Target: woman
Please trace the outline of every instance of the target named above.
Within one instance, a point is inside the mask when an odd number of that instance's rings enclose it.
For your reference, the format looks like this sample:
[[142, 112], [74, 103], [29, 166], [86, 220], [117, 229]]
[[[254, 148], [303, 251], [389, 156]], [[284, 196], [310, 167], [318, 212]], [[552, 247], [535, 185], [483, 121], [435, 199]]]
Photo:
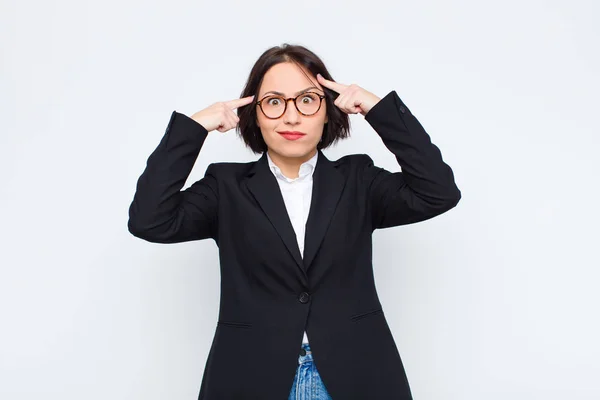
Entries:
[[[319, 57], [302, 46], [285, 45], [266, 50], [255, 63], [240, 99], [216, 103], [188, 117], [174, 110], [161, 142], [149, 157], [129, 211], [129, 232], [138, 237], [155, 243], [172, 243], [213, 238], [220, 249], [221, 297], [218, 320], [200, 388], [199, 399], [337, 399], [412, 399], [404, 368], [376, 292], [372, 266], [372, 234], [375, 229], [413, 223], [432, 218], [456, 206], [461, 196], [450, 167], [442, 160], [442, 154], [394, 90], [381, 98], [359, 86], [335, 83]], [[376, 166], [367, 154], [350, 155], [331, 161], [320, 151], [349, 134], [348, 114], [362, 114], [403, 168], [395, 174]], [[251, 163], [210, 163], [203, 178], [181, 191], [209, 132], [216, 130], [223, 132], [237, 128], [247, 146], [262, 157]]]

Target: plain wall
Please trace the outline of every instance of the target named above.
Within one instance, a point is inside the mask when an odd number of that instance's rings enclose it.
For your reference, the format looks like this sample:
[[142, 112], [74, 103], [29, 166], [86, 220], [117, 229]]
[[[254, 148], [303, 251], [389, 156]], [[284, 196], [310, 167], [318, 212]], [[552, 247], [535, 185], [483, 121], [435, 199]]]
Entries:
[[[252, 65], [264, 49], [287, 42], [305, 45], [322, 57], [336, 81], [357, 84], [381, 97], [394, 89], [423, 125], [453, 171], [463, 197], [456, 209], [426, 222], [377, 231], [374, 235], [374, 266], [378, 292], [406, 368], [415, 400], [579, 400], [600, 398], [599, 241], [598, 173], [600, 65], [599, 4], [593, 1], [342, 1], [338, 2], [230, 1], [2, 1], [0, 6], [0, 181], [0, 236], [0, 398], [4, 400], [196, 399], [217, 319], [220, 282], [217, 247], [212, 240], [170, 245], [150, 244], [127, 232], [128, 208], [148, 156], [159, 143], [173, 109], [189, 115], [215, 102], [238, 98]], [[399, 172], [396, 161], [361, 115], [352, 115], [352, 138], [324, 152], [331, 160], [353, 153], [369, 153], [378, 165]], [[257, 160], [234, 132], [210, 132], [186, 186], [203, 176], [209, 162]]]

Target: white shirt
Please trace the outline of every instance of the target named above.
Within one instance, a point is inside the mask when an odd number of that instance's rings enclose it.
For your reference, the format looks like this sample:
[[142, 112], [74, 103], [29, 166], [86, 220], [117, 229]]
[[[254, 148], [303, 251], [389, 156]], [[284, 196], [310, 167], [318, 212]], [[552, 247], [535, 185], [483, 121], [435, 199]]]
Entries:
[[[311, 202], [313, 182], [313, 174], [318, 158], [318, 151], [313, 157], [301, 165], [299, 171], [299, 177], [294, 179], [286, 177], [281, 171], [279, 167], [275, 165], [267, 152], [267, 156], [270, 169], [277, 179], [291, 223], [295, 232], [301, 256], [303, 257], [304, 253], [304, 247], [305, 229]], [[305, 330], [303, 339], [303, 343], [308, 343], [308, 338]]]

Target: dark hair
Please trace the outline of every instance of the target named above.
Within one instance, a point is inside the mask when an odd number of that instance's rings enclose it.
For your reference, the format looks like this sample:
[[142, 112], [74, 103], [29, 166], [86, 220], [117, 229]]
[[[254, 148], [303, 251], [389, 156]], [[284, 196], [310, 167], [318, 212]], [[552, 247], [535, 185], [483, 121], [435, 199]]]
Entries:
[[[265, 74], [274, 65], [285, 62], [291, 62], [300, 66], [303, 73], [305, 69], [315, 76], [319, 73], [328, 80], [333, 80], [321, 59], [314, 53], [303, 46], [284, 43], [283, 45], [270, 48], [261, 55], [252, 68], [240, 98], [257, 95]], [[328, 120], [324, 126], [321, 141], [317, 144], [317, 149], [324, 149], [339, 140], [349, 137], [350, 123], [349, 116], [333, 104], [339, 94], [333, 90], [323, 87], [325, 94], [325, 98]], [[262, 136], [260, 129], [256, 123], [257, 113], [256, 103], [259, 99], [255, 97], [252, 103], [238, 108], [237, 113], [240, 120], [236, 128], [246, 145], [255, 153], [262, 153], [267, 151], [267, 146]]]

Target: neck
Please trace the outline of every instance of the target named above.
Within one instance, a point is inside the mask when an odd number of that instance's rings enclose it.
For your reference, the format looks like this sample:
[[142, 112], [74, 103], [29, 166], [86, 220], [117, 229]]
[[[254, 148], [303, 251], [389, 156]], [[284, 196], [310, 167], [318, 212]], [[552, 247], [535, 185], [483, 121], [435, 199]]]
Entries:
[[301, 165], [305, 162], [312, 158], [316, 154], [317, 150], [316, 148], [308, 154], [304, 156], [300, 157], [288, 157], [282, 156], [272, 151], [268, 150], [268, 154], [271, 159], [275, 165], [277, 165], [285, 176], [291, 179], [297, 178], [299, 175], [299, 170]]

